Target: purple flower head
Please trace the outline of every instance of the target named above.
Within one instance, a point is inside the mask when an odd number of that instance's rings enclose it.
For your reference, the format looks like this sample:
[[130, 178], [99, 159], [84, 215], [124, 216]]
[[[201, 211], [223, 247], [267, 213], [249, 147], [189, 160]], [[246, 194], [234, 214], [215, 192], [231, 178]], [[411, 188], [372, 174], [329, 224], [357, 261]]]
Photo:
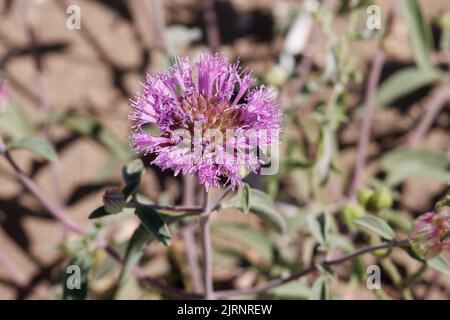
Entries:
[[447, 214], [437, 214], [433, 212], [427, 212], [416, 219], [410, 234], [410, 242], [414, 251], [421, 257], [425, 259], [430, 259], [439, 255], [443, 249], [450, 248], [450, 243], [448, 238], [450, 230], [450, 216]]
[[[222, 178], [234, 188], [243, 184], [240, 173], [243, 169], [255, 172], [266, 162], [261, 159], [269, 147], [278, 145], [281, 115], [272, 93], [264, 87], [253, 89], [254, 79], [249, 71], [239, 69], [238, 63], [232, 65], [220, 54], [212, 55], [204, 53], [195, 65], [191, 65], [187, 58], [177, 59], [169, 71], [152, 76], [148, 74], [142, 90], [131, 103], [133, 110], [130, 118], [134, 121], [132, 137], [134, 149], [146, 153], [155, 153], [156, 157], [153, 162], [162, 169], [171, 169], [176, 173], [195, 174], [200, 182], [208, 189], [213, 185], [219, 187]], [[149, 133], [148, 128], [153, 126], [160, 130], [158, 135]]]

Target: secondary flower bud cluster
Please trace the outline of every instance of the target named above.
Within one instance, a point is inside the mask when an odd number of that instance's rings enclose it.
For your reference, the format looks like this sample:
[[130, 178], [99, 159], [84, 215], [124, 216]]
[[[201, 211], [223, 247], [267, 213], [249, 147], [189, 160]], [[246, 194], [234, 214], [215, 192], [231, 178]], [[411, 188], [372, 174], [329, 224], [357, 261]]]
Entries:
[[409, 237], [412, 248], [422, 259], [430, 259], [439, 255], [443, 249], [450, 248], [450, 241], [449, 237], [450, 229], [450, 216], [445, 213], [438, 214], [434, 212], [428, 212], [418, 217], [414, 224]]

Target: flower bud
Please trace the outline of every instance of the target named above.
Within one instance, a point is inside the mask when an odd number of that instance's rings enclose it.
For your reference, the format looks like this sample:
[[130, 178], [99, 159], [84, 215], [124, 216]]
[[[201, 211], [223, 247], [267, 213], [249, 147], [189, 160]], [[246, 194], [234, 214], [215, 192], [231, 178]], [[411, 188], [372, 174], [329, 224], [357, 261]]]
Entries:
[[103, 196], [103, 200], [104, 206], [106, 211], [111, 214], [115, 214], [121, 212], [123, 209], [125, 205], [125, 200], [123, 194], [121, 190], [117, 188], [113, 188], [115, 189], [111, 189], [107, 190]]
[[[384, 249], [380, 249], [372, 251], [372, 255], [379, 258], [383, 258], [388, 256], [391, 253], [392, 249], [390, 248], [382, 248]], [[378, 235], [372, 234], [370, 238], [370, 244], [372, 245], [376, 245], [380, 244], [381, 239], [380, 238]]]
[[393, 197], [391, 192], [389, 188], [385, 187], [383, 187], [375, 191], [375, 193], [371, 196], [367, 206], [368, 206], [369, 210], [377, 211], [378, 210], [389, 208], [392, 206], [393, 202]]
[[364, 208], [360, 205], [355, 203], [347, 203], [344, 207], [342, 212], [343, 214], [344, 220], [347, 225], [349, 228], [353, 228], [354, 224], [353, 223], [354, 220], [362, 216], [366, 213]]
[[383, 258], [387, 256], [391, 251], [393, 249], [384, 248], [386, 249], [379, 249], [372, 252], [372, 255], [379, 258]]
[[412, 248], [418, 256], [424, 259], [431, 259], [439, 255], [444, 248], [450, 248], [450, 243], [448, 238], [448, 234], [450, 231], [450, 216], [441, 214], [437, 214], [433, 212], [429, 212], [420, 216], [415, 222], [411, 230], [409, 238]]
[[371, 197], [373, 196], [374, 192], [371, 188], [364, 187], [360, 189], [357, 194], [357, 199], [360, 204], [364, 206], [366, 206], [368, 203]]
[[273, 65], [265, 76], [264, 80], [270, 85], [276, 86], [279, 87], [283, 86], [288, 79], [289, 77], [289, 73], [282, 66], [278, 65]]

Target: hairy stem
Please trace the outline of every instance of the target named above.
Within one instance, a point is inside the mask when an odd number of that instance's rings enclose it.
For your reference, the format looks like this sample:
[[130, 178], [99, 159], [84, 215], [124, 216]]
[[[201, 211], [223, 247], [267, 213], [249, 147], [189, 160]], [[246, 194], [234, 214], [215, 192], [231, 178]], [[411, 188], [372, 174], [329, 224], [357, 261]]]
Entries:
[[[183, 239], [185, 245], [186, 251], [186, 256], [188, 264], [190, 278], [195, 292], [201, 292], [203, 287], [201, 272], [198, 261], [198, 255], [194, 229], [194, 225], [190, 222], [184, 223], [182, 221], [181, 231], [181, 235]], [[194, 176], [190, 175], [185, 175], [183, 179], [183, 205], [188, 206], [194, 206], [195, 202], [196, 180]]]

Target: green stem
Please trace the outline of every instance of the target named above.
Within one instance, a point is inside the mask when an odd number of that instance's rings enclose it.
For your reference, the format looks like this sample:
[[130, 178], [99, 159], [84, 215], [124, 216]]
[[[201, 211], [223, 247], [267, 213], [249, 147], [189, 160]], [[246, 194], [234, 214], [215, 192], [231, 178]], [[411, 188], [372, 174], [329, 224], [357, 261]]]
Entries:
[[380, 260], [380, 262], [383, 267], [383, 268], [388, 274], [394, 283], [395, 287], [399, 290], [405, 300], [414, 300], [414, 299], [411, 292], [408, 288], [402, 288], [401, 284], [402, 280], [402, 278], [397, 268], [391, 259], [387, 257]]
[[419, 280], [425, 271], [427, 270], [428, 266], [425, 262], [421, 266], [414, 274], [402, 281], [401, 286], [402, 289], [405, 289], [410, 287]]

